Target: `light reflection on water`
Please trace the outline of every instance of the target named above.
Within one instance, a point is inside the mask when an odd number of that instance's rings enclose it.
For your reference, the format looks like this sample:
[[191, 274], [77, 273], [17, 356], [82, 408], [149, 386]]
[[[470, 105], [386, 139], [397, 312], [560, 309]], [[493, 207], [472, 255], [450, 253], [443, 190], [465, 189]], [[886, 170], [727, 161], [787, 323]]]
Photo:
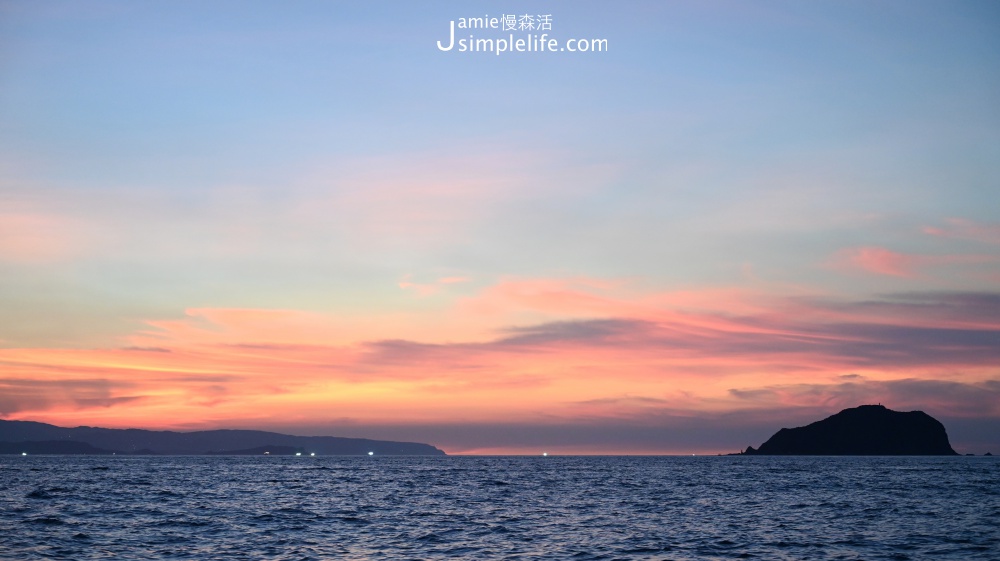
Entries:
[[1000, 460], [982, 457], [856, 458], [802, 457], [110, 457], [0, 456], [0, 559], [209, 558], [246, 559], [741, 559], [1000, 559]]

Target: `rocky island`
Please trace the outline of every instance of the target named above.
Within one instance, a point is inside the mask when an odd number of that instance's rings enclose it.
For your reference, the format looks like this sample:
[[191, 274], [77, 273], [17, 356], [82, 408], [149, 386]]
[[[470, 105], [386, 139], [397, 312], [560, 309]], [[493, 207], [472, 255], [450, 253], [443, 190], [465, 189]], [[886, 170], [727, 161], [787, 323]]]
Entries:
[[750, 446], [741, 454], [750, 455], [957, 455], [950, 445], [944, 425], [923, 411], [897, 412], [880, 405], [863, 405], [855, 408], [846, 409], [827, 418], [802, 427], [781, 429], [757, 449]]
[[258, 453], [272, 455], [308, 454], [327, 455], [446, 455], [443, 451], [429, 444], [324, 436], [297, 436], [256, 430], [218, 430], [185, 432], [85, 427], [66, 428], [38, 422], [0, 420], [0, 454], [74, 454], [189, 455], [245, 455]]

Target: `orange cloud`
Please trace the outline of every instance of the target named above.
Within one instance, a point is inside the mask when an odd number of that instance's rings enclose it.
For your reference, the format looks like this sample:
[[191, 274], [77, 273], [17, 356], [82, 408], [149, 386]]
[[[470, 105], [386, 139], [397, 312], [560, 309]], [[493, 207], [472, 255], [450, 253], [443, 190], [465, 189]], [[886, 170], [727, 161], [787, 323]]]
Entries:
[[[511, 419], [540, 424], [656, 419], [663, 415], [720, 414], [737, 409], [803, 406], [833, 391], [842, 401], [882, 395], [893, 380], [949, 380], [956, 396], [963, 384], [983, 384], [996, 377], [1000, 352], [1000, 298], [995, 294], [911, 294], [860, 302], [838, 302], [803, 296], [784, 297], [735, 289], [648, 292], [633, 282], [580, 279], [506, 279], [471, 296], [457, 299], [453, 310], [422, 316], [425, 327], [435, 322], [454, 324], [401, 337], [389, 335], [400, 328], [392, 322], [351, 332], [350, 321], [298, 310], [192, 308], [182, 319], [149, 321], [149, 328], [126, 338], [126, 346], [116, 349], [1, 349], [0, 412], [8, 417], [66, 423], [181, 428], [196, 422], [200, 426], [323, 423], [345, 418], [360, 426], [506, 422]], [[466, 325], [470, 314], [490, 326], [459, 340], [446, 335]], [[897, 395], [924, 395], [925, 385], [892, 386]], [[868, 383], [843, 386], [844, 376], [864, 376]], [[942, 408], [954, 407], [955, 400], [938, 402]]]

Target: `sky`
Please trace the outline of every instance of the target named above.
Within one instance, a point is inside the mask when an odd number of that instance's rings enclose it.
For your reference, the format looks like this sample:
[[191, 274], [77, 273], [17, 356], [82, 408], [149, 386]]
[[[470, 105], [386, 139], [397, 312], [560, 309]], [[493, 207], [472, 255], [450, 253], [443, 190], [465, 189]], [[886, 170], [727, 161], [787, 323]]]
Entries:
[[[452, 454], [674, 454], [735, 452], [764, 441], [779, 428], [803, 425], [861, 403], [926, 412], [942, 421], [962, 454], [1000, 451], [1000, 4], [988, 1], [504, 1], [0, 1], [0, 418], [58, 424], [181, 430], [234, 428], [428, 442]], [[496, 27], [470, 28], [470, 18], [496, 19]]]

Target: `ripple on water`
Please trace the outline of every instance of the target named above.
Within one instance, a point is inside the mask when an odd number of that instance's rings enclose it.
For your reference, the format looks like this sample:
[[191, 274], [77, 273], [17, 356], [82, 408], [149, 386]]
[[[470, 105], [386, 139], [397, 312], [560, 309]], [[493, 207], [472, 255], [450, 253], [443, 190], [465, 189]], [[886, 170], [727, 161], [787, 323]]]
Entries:
[[90, 457], [31, 458], [0, 474], [7, 482], [0, 495], [0, 550], [11, 559], [197, 558], [296, 559], [688, 559], [987, 559], [1000, 548], [996, 521], [1000, 515], [1000, 466], [995, 459], [967, 458], [785, 458], [749, 457], [649, 458], [496, 457], [398, 458], [315, 458], [307, 465], [277, 458], [187, 457], [100, 458]]

